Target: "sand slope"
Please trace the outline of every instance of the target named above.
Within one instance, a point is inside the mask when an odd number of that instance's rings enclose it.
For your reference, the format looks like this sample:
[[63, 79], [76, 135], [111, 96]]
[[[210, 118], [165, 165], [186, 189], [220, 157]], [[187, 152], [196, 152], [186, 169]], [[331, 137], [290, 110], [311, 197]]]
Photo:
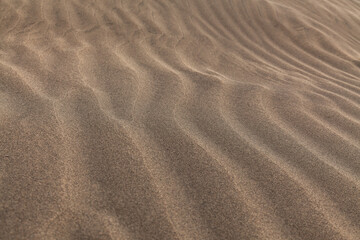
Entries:
[[157, 0], [87, 0], [0, 0], [0, 239], [310, 239], [360, 239], [360, 2], [356, 0], [226, 0], [222, 1], [184, 0], [173, 1]]

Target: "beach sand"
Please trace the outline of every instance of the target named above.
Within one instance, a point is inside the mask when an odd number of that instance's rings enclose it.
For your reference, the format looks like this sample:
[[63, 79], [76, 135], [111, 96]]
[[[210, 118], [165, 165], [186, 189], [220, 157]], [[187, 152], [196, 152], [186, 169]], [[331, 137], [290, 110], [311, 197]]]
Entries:
[[0, 0], [0, 239], [142, 239], [240, 240], [245, 239], [307, 239], [311, 240], [360, 239], [360, 2], [355, 0], [168, 0], [32, 0]]

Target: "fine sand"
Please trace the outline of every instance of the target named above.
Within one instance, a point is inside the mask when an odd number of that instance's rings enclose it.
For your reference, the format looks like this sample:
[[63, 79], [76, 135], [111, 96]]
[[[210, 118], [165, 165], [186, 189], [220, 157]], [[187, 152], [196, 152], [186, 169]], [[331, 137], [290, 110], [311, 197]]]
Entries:
[[360, 0], [77, 0], [0, 0], [0, 240], [25, 240], [71, 239], [167, 240], [178, 239], [211, 240], [244, 239], [307, 239], [311, 240], [360, 239]]

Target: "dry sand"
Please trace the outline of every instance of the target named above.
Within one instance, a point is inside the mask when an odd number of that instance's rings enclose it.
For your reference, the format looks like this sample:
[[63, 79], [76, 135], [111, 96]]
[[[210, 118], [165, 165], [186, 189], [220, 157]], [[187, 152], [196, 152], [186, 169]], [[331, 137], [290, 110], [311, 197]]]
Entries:
[[256, 239], [307, 239], [311, 240], [360, 239], [360, 0], [142, 0], [42, 0], [0, 0], [0, 239], [193, 239], [197, 240]]

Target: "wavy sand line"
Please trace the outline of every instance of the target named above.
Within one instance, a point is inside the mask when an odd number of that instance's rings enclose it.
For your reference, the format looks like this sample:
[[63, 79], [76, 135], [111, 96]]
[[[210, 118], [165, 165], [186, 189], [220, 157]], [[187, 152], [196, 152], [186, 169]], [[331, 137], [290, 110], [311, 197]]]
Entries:
[[351, 0], [291, 1], [280, 0], [178, 1], [149, 0], [87, 1], [78, 0], [54, 1], [3, 0], [0, 7], [0, 239], [357, 239], [360, 235], [360, 130], [360, 27], [360, 3]]

